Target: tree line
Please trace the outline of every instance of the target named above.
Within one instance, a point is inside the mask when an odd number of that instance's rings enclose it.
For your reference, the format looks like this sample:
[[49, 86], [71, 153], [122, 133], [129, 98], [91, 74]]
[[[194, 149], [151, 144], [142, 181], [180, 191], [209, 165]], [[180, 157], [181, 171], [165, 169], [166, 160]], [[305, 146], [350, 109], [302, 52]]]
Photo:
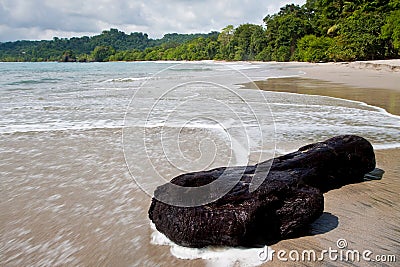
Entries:
[[101, 34], [90, 37], [86, 36], [81, 37], [65, 38], [54, 37], [53, 40], [31, 41], [24, 40], [20, 41], [0, 43], [0, 61], [79, 61], [83, 62], [90, 61], [108, 61], [110, 55], [114, 54], [121, 51], [130, 51], [134, 50], [143, 51], [148, 48], [164, 45], [168, 44], [172, 46], [176, 46], [197, 38], [202, 37], [206, 38], [214, 36], [218, 36], [218, 32], [213, 32], [206, 34], [182, 34], [174, 33], [165, 35], [160, 39], [150, 39], [147, 34], [136, 32], [127, 34], [117, 29], [110, 29], [102, 32]]
[[132, 33], [128, 35], [116, 29], [110, 29], [97, 36], [66, 39], [55, 38], [50, 41], [23, 41], [0, 43], [0, 61], [79, 61], [83, 62], [92, 61], [122, 61], [185, 60], [224, 60], [235, 61], [246, 60], [269, 61], [288, 61], [292, 60], [313, 62], [367, 60], [372, 59], [400, 58], [400, 0], [307, 0], [303, 6], [291, 4], [282, 7], [278, 13], [266, 16], [263, 21], [263, 25], [243, 24], [236, 27], [229, 25], [219, 32], [213, 32], [206, 34], [166, 34], [163, 38], [155, 40], [148, 38], [147, 34], [139, 33]]

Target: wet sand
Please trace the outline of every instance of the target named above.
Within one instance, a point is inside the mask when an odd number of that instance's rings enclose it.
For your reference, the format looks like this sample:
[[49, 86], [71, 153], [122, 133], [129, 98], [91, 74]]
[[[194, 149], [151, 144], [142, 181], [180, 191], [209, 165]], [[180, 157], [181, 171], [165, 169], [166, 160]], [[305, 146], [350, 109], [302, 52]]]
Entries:
[[0, 169], [1, 184], [0, 193], [0, 266], [160, 266], [186, 264], [190, 266], [202, 266], [202, 260], [190, 262], [179, 260], [170, 254], [168, 246], [156, 246], [150, 244], [151, 234], [150, 223], [147, 214], [151, 198], [140, 190], [127, 170], [120, 141], [122, 132], [118, 129], [95, 129], [89, 130], [19, 133], [4, 135], [0, 139], [1, 154]]
[[345, 63], [321, 63], [317, 64], [290, 62], [288, 63], [279, 63], [286, 68], [290, 68], [296, 70], [300, 73], [299, 77], [283, 78], [276, 78], [260, 81], [255, 81], [254, 84], [246, 84], [244, 87], [264, 90], [327, 96], [363, 102], [374, 106], [381, 107], [391, 114], [400, 115], [400, 60], [391, 60], [387, 61], [372, 61]]
[[308, 78], [317, 79], [331, 82], [344, 84], [352, 87], [367, 88], [376, 88], [394, 90], [400, 90], [400, 59], [396, 60], [382, 61], [365, 61], [346, 63], [300, 63], [296, 62], [282, 63], [283, 66], [288, 67], [303, 73], [301, 76]]
[[346, 239], [348, 246], [341, 251], [356, 250], [361, 253], [366, 250], [370, 250], [373, 254], [369, 257], [373, 259], [377, 255], [395, 255], [398, 263], [400, 255], [400, 232], [399, 228], [400, 222], [400, 209], [399, 198], [400, 180], [399, 149], [376, 151], [377, 161], [377, 166], [386, 171], [381, 181], [370, 181], [357, 184], [348, 185], [325, 194], [325, 204], [324, 215], [312, 225], [311, 232], [315, 235], [280, 241], [276, 244], [271, 246], [275, 251], [284, 250], [287, 254], [288, 262], [281, 261], [275, 256], [272, 262], [267, 262], [262, 266], [390, 266], [397, 266], [392, 262], [366, 262], [361, 257], [360, 261], [348, 262], [339, 260], [331, 260], [327, 254], [324, 257], [324, 261], [291, 261], [288, 255], [292, 249], [301, 253], [305, 250], [314, 250], [319, 258], [321, 251], [331, 249], [340, 251], [336, 242], [340, 239]]
[[[120, 130], [98, 129], [89, 131], [42, 133], [32, 133], [37, 141], [33, 142], [31, 134], [13, 134], [0, 141], [3, 151], [0, 165], [2, 181], [0, 210], [1, 246], [0, 261], [2, 266], [151, 266], [206, 266], [207, 262], [200, 260], [180, 260], [171, 255], [170, 247], [150, 244], [152, 232], [147, 214], [150, 203], [150, 197], [143, 193], [134, 182], [127, 171], [120, 145], [114, 141], [121, 136]], [[376, 254], [399, 254], [400, 226], [400, 206], [399, 202], [400, 168], [398, 161], [400, 150], [383, 150], [376, 152], [379, 167], [386, 171], [382, 180], [349, 185], [325, 194], [325, 212], [332, 215], [326, 215], [314, 226], [313, 231], [320, 234], [282, 241], [272, 246], [274, 250], [294, 250], [312, 249], [319, 251], [331, 247], [335, 249], [335, 242], [340, 238], [345, 238], [349, 244], [349, 248], [361, 250], [369, 249]], [[343, 266], [342, 262], [328, 261], [311, 263], [299, 263], [306, 265]], [[274, 262], [266, 262], [264, 266], [277, 266], [281, 263], [274, 258]]]
[[297, 77], [299, 78], [275, 78], [264, 81], [256, 81], [254, 85], [263, 90], [283, 92], [304, 94], [313, 95], [319, 95], [345, 99], [350, 100], [363, 102], [375, 106], [380, 107], [392, 114], [400, 116], [400, 90], [377, 88], [368, 88], [354, 87], [344, 84], [309, 78]]
[[[383, 169], [385, 173], [382, 180], [350, 185], [325, 193], [325, 214], [313, 225], [311, 230], [315, 235], [288, 240], [284, 240], [272, 246], [275, 251], [283, 250], [289, 253], [292, 249], [301, 252], [305, 250], [315, 250], [317, 253], [330, 248], [339, 250], [336, 243], [339, 239], [346, 239], [348, 246], [341, 251], [356, 250], [362, 252], [369, 249], [373, 253], [370, 258], [374, 259], [375, 255], [395, 255], [398, 263], [400, 259], [400, 160], [400, 149], [376, 150], [377, 167]], [[351, 65], [337, 64], [323, 64], [289, 63], [294, 67], [306, 73], [296, 78], [280, 78], [254, 82], [262, 90], [327, 96], [357, 101], [380, 107], [395, 115], [400, 115], [400, 74], [397, 68], [400, 61], [395, 61], [390, 63], [396, 66], [395, 70], [383, 66], [356, 64]], [[394, 262], [367, 262], [362, 259], [358, 262], [346, 262], [338, 260], [330, 260], [326, 254], [323, 260], [314, 262], [304, 261], [294, 262], [289, 259], [285, 262], [279, 261], [275, 255], [273, 262], [266, 262], [264, 266], [339, 266], [396, 266]], [[287, 253], [285, 258], [289, 258]]]

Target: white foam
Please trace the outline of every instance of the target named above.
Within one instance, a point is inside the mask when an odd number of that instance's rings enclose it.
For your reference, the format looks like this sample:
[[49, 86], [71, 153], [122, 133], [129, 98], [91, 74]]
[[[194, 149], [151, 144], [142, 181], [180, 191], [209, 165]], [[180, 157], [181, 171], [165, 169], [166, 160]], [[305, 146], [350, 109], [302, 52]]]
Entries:
[[373, 144], [373, 148], [376, 150], [382, 150], [393, 149], [400, 148], [400, 143], [393, 143], [389, 144]]
[[151, 79], [151, 77], [128, 77], [126, 78], [116, 78], [105, 80], [104, 83], [115, 82], [127, 82], [142, 81]]
[[[173, 256], [179, 259], [186, 260], [202, 259], [207, 261], [207, 266], [214, 267], [224, 267], [237, 266], [237, 264], [243, 267], [258, 266], [266, 262], [268, 259], [263, 259], [264, 248], [243, 248], [221, 247], [193, 248], [183, 247], [174, 243], [163, 234], [156, 230], [155, 225], [150, 221], [150, 225], [153, 232], [151, 235], [151, 244], [156, 245], [166, 245], [170, 246], [170, 251]], [[273, 251], [268, 248], [269, 253]], [[269, 259], [273, 255], [268, 255]]]
[[76, 122], [72, 123], [64, 122], [48, 124], [24, 124], [16, 125], [1, 127], [0, 130], [0, 134], [26, 133], [35, 132], [53, 132], [58, 131], [77, 130], [81, 130], [104, 129], [119, 129], [123, 128], [123, 124], [119, 122], [107, 123], [103, 121], [98, 121], [93, 123], [83, 122]]
[[178, 61], [172, 60], [168, 61], [170, 60], [159, 60], [155, 61], [142, 61], [142, 63], [160, 64], [176, 64], [191, 63], [202, 62], [200, 61], [190, 61], [184, 60]]
[[207, 129], [213, 129], [225, 132], [225, 129], [233, 128], [234, 127], [239, 127], [234, 125], [235, 121], [233, 119], [229, 119], [220, 123], [215, 123], [196, 121], [191, 121], [185, 124], [185, 123], [177, 121], [178, 122], [167, 122], [169, 123], [161, 122], [149, 122], [147, 121], [142, 124], [139, 123], [126, 125], [126, 126], [133, 127], [158, 128], [156, 127], [160, 127], [179, 128], [186, 128]]

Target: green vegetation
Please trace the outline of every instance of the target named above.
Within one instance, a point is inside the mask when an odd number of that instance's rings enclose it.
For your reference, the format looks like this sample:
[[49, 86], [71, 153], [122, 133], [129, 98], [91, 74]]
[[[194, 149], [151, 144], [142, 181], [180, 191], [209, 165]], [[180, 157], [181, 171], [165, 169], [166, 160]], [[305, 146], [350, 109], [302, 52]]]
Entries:
[[[167, 34], [162, 38], [157, 40], [149, 39], [147, 34], [139, 33], [135, 32], [128, 35], [116, 29], [111, 29], [108, 31], [104, 31], [99, 35], [91, 37], [83, 36], [84, 37], [62, 38], [53, 37], [53, 40], [31, 41], [21, 41], [0, 43], [0, 61], [59, 61], [70, 62], [77, 61], [82, 62], [97, 61], [120, 60], [145, 60], [142, 56], [137, 58], [131, 56], [137, 51], [141, 53], [146, 49], [158, 46], [168, 47], [167, 46], [175, 47], [188, 41], [201, 37], [207, 38], [212, 36], [217, 37], [219, 33], [213, 32], [206, 34]], [[123, 58], [120, 54], [126, 54], [130, 59]]]
[[0, 61], [62, 61], [66, 62], [113, 61], [172, 60], [231, 60], [286, 61], [293, 60], [315, 62], [364, 60], [375, 59], [400, 58], [400, 0], [307, 0], [306, 4], [300, 6], [292, 4], [282, 7], [277, 14], [269, 15], [264, 18], [264, 25], [244, 24], [236, 27], [229, 25], [219, 32], [212, 32], [208, 34], [166, 34], [163, 38], [155, 40], [142, 33], [132, 33], [128, 35], [116, 29], [110, 29], [97, 36], [66, 39], [55, 38], [50, 41], [21, 41], [0, 43]]

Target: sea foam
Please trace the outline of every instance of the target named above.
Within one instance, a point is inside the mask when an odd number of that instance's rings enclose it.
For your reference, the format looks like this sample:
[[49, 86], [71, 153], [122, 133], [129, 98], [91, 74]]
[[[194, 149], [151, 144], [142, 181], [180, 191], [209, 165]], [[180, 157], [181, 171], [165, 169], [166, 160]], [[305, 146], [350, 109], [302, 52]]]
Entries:
[[[179, 259], [186, 260], [202, 259], [206, 261], [207, 266], [212, 267], [225, 267], [236, 266], [238, 265], [244, 267], [259, 266], [268, 260], [263, 258], [264, 248], [247, 248], [217, 247], [195, 248], [182, 247], [169, 240], [166, 236], [158, 231], [153, 223], [150, 224], [152, 230], [151, 239], [151, 244], [156, 245], [170, 246], [170, 254]], [[270, 248], [268, 251], [272, 251]]]

